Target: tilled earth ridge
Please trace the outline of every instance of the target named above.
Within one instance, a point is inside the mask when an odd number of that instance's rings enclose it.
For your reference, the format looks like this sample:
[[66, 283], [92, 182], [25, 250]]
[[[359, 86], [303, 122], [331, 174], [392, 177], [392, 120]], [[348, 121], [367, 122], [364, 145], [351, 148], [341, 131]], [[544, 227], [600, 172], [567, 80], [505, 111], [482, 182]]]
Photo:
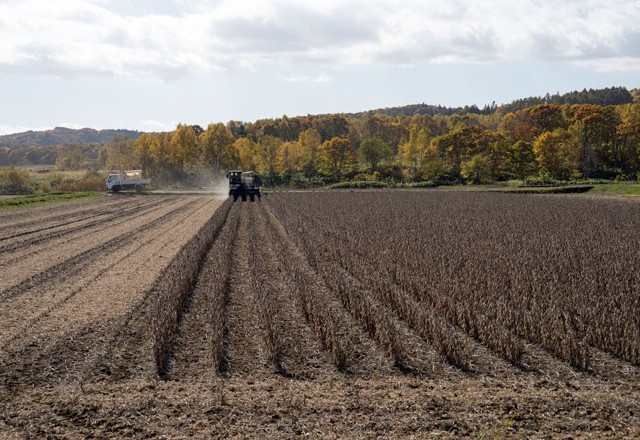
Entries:
[[[284, 225], [269, 203], [233, 203], [224, 226], [232, 246], [211, 247], [200, 267], [214, 270], [221, 261], [228, 261], [228, 276], [206, 278], [223, 286], [196, 282], [180, 315], [178, 334], [173, 344], [167, 381], [159, 379], [154, 364], [149, 312], [153, 300], [149, 288], [182, 247], [214, 213], [223, 200], [182, 196], [93, 201], [84, 209], [69, 203], [69, 212], [58, 206], [48, 229], [45, 215], [39, 214], [22, 226], [12, 212], [13, 227], [0, 261], [8, 271], [0, 277], [0, 345], [0, 436], [11, 438], [196, 438], [293, 438], [311, 436], [322, 438], [589, 438], [631, 438], [640, 436], [640, 374], [637, 367], [600, 350], [593, 350], [595, 370], [577, 370], [539, 346], [525, 341], [524, 365], [511, 364], [473, 338], [472, 371], [464, 371], [451, 365], [389, 307], [385, 308], [406, 345], [410, 369], [397, 368], [387, 347], [352, 312], [327, 282], [328, 272], [317, 271], [295, 232]], [[346, 356], [346, 367], [336, 366], [330, 349], [303, 300], [311, 297], [332, 316], [333, 336]], [[217, 371], [211, 354], [214, 320], [222, 322], [224, 369]], [[264, 325], [264, 311], [272, 312], [277, 346], [281, 349], [279, 365], [273, 365]], [[213, 291], [223, 296], [223, 316], [209, 316]], [[132, 221], [108, 225], [115, 209], [128, 213]], [[366, 292], [367, 282], [352, 272], [353, 282]], [[267, 307], [259, 301], [266, 291], [272, 303]], [[18, 257], [20, 251], [26, 260], [43, 259], [31, 266]], [[6, 278], [12, 269], [20, 276]], [[227, 248], [229, 255], [213, 254]]]

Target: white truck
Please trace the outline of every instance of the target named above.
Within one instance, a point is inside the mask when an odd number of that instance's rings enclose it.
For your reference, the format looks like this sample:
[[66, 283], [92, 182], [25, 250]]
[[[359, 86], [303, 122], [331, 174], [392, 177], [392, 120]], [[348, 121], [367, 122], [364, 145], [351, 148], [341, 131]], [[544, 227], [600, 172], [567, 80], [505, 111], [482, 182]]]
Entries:
[[145, 186], [150, 184], [150, 179], [142, 179], [142, 170], [128, 170], [117, 174], [110, 174], [106, 181], [106, 186], [108, 191], [112, 191], [113, 193], [117, 193], [122, 190], [131, 189], [135, 190], [137, 192], [141, 192]]

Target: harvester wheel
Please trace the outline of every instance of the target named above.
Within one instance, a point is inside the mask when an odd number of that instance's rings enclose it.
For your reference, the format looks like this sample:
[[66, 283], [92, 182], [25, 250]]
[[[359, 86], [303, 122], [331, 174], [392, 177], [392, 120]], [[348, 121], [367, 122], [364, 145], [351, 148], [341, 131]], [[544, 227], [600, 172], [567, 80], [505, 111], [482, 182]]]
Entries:
[[241, 197], [242, 197], [242, 200], [243, 202], [247, 200], [247, 196], [243, 194]]
[[250, 195], [250, 201], [253, 202], [255, 201], [255, 197], [254, 195]]
[[236, 194], [233, 195], [233, 200], [236, 201], [237, 201], [237, 200], [239, 196]]

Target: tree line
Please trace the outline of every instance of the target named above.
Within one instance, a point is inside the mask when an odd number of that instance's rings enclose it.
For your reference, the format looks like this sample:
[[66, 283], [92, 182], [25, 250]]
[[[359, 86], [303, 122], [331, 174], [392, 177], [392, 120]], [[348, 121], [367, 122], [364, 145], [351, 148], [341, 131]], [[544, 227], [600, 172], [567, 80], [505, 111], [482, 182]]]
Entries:
[[376, 114], [353, 118], [342, 115], [331, 115], [268, 119], [247, 123], [232, 121], [226, 124], [214, 122], [205, 128], [181, 124], [172, 132], [143, 134], [136, 139], [119, 139], [106, 149], [106, 167], [110, 169], [142, 168], [152, 177], [164, 182], [187, 179], [191, 176], [204, 173], [223, 174], [230, 169], [254, 170], [274, 182], [288, 182], [292, 180], [321, 179], [326, 183], [349, 179], [368, 180], [392, 179], [398, 181], [461, 181], [479, 183], [538, 177], [566, 180], [583, 178], [636, 179], [640, 170], [640, 103], [611, 106], [584, 104], [539, 104], [507, 113], [391, 116]]
[[[585, 178], [637, 179], [640, 168], [640, 106], [638, 89], [610, 88], [515, 101], [508, 106], [467, 107], [455, 110], [435, 107], [422, 114], [419, 106], [404, 106], [410, 112], [394, 111], [369, 112], [358, 114], [334, 114], [264, 119], [253, 122], [232, 121], [204, 126], [180, 124], [172, 132], [135, 134], [133, 138], [119, 133], [109, 143], [51, 147], [0, 148], [0, 165], [27, 163], [55, 163], [58, 169], [116, 170], [140, 168], [159, 185], [224, 174], [230, 169], [256, 170], [269, 183], [328, 183], [349, 180], [440, 181], [482, 183], [515, 179], [546, 178], [565, 180]], [[585, 100], [614, 104], [580, 103]]]

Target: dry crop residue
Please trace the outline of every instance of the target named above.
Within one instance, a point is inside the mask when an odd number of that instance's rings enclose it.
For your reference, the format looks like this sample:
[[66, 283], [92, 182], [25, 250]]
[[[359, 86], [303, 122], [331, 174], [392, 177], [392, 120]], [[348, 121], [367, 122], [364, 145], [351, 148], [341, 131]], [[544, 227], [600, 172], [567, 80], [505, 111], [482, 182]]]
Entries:
[[640, 437], [640, 300], [638, 203], [563, 195], [472, 194], [434, 191], [326, 192], [271, 193], [261, 202], [231, 202], [202, 197], [124, 198], [56, 208], [49, 217], [36, 207], [27, 218], [6, 214], [7, 229], [0, 233], [0, 264], [5, 271], [0, 284], [0, 399], [5, 403], [0, 414], [0, 432], [31, 437], [191, 437], [286, 438], [306, 436], [333, 438], [587, 437]]

